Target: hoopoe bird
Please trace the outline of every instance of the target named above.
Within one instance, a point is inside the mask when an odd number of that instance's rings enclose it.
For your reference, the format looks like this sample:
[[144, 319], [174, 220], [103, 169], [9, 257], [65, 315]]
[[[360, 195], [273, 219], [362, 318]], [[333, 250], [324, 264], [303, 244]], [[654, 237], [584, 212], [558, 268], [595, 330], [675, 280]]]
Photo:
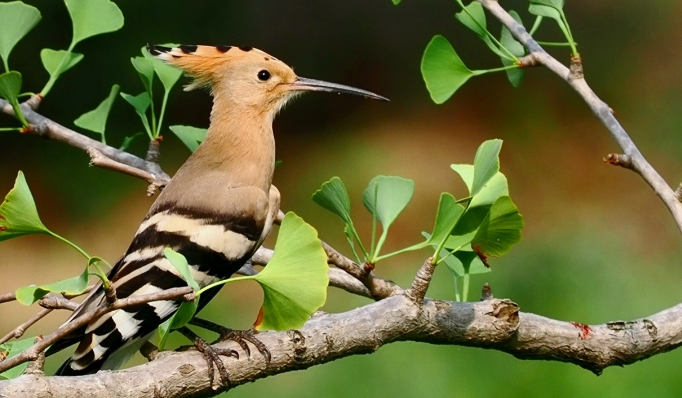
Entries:
[[[208, 87], [214, 99], [209, 128], [204, 141], [182, 166], [155, 201], [136, 233], [127, 251], [111, 270], [108, 276], [119, 298], [148, 294], [187, 285], [178, 272], [164, 256], [163, 249], [170, 248], [184, 255], [192, 269], [194, 278], [201, 287], [229, 277], [243, 266], [266, 238], [279, 211], [280, 193], [272, 183], [275, 161], [275, 143], [272, 127], [274, 116], [293, 96], [308, 91], [321, 91], [354, 94], [369, 98], [386, 100], [376, 94], [347, 86], [298, 77], [288, 65], [264, 52], [250, 47], [182, 45], [176, 48], [148, 45], [149, 54], [183, 70], [195, 80], [185, 90]], [[57, 375], [80, 375], [94, 373], [101, 369], [117, 369], [127, 362], [152, 335], [156, 328], [176, 311], [180, 303], [176, 301], [157, 301], [108, 313], [55, 344], [50, 351], [54, 352], [73, 344], [79, 343], [74, 353], [59, 369]], [[89, 295], [69, 319], [73, 319], [106, 300], [101, 285]], [[199, 309], [203, 307], [220, 289], [214, 289], [201, 295]]]

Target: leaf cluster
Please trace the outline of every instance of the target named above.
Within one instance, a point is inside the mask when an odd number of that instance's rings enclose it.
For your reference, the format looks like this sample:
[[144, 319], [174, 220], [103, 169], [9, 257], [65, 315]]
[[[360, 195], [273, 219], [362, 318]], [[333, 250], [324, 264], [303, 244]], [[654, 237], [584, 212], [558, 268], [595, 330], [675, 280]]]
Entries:
[[[521, 85], [524, 74], [523, 65], [520, 59], [526, 55], [526, 51], [523, 45], [516, 40], [507, 28], [503, 25], [499, 39], [488, 30], [484, 8], [479, 2], [473, 1], [465, 6], [461, 0], [456, 0], [462, 10], [454, 15], [456, 19], [480, 38], [492, 52], [500, 58], [503, 66], [497, 68], [478, 70], [472, 70], [467, 67], [448, 40], [443, 35], [435, 35], [427, 45], [422, 58], [421, 65], [422, 76], [433, 101], [438, 104], [444, 103], [461, 87], [472, 77], [494, 72], [505, 71], [512, 86], [517, 87]], [[529, 0], [529, 13], [535, 15], [536, 19], [530, 34], [534, 34], [544, 18], [551, 18], [556, 22], [566, 38], [567, 43], [542, 43], [546, 45], [569, 45], [574, 56], [578, 55], [575, 43], [563, 9], [564, 0]], [[518, 13], [510, 10], [510, 14], [519, 24], [524, 25]]]
[[[450, 167], [463, 179], [469, 191], [467, 196], [458, 201], [452, 194], [445, 192], [441, 194], [432, 233], [424, 233], [425, 241], [382, 255], [381, 250], [388, 235], [389, 228], [408, 204], [414, 192], [414, 181], [394, 176], [379, 176], [372, 179], [362, 195], [363, 203], [373, 219], [370, 246], [363, 244], [351, 217], [351, 203], [347, 190], [338, 176], [324, 183], [313, 195], [313, 199], [317, 204], [338, 216], [345, 223], [344, 232], [357, 262], [374, 265], [379, 261], [407, 252], [427, 248], [433, 248], [433, 264], [444, 262], [453, 273], [457, 287], [459, 279], [463, 278], [464, 290], [463, 299], [466, 300], [469, 274], [489, 272], [488, 256], [498, 257], [507, 253], [511, 247], [520, 241], [523, 219], [510, 197], [506, 178], [500, 171], [499, 155], [502, 140], [491, 140], [483, 143], [477, 151], [473, 165], [454, 164]], [[381, 235], [377, 238], [377, 221], [382, 227]], [[462, 297], [457, 290], [456, 295], [459, 301]]]

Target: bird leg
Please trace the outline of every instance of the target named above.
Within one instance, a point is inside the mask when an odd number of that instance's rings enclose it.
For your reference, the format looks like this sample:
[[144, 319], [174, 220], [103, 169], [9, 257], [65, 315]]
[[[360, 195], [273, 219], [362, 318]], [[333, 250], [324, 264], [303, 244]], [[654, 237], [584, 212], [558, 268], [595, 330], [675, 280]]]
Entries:
[[230, 388], [231, 384], [228, 373], [220, 357], [220, 355], [233, 357], [239, 360], [239, 355], [237, 351], [229, 349], [218, 348], [214, 347], [186, 327], [183, 327], [177, 330], [194, 343], [194, 346], [187, 349], [195, 349], [202, 354], [208, 366], [208, 374], [210, 386], [213, 386], [214, 378], [214, 367], [219, 373], [221, 381], [221, 385], [228, 389]]
[[271, 362], [271, 354], [268, 348], [260, 340], [255, 337], [257, 333], [256, 329], [242, 330], [234, 330], [206, 320], [194, 317], [189, 323], [200, 327], [218, 334], [220, 336], [211, 344], [214, 344], [229, 340], [235, 341], [244, 351], [250, 358], [250, 349], [247, 343], [248, 342], [252, 343], [264, 358], [267, 364]]

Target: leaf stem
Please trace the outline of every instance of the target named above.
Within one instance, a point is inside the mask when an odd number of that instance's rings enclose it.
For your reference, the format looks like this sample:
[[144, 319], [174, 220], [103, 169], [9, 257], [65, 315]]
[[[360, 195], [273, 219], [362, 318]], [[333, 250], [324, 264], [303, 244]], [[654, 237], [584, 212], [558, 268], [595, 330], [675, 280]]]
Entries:
[[76, 250], [82, 255], [83, 255], [89, 262], [92, 257], [90, 256], [82, 249], [74, 243], [67, 239], [49, 230], [46, 230], [48, 234], [69, 245]]
[[529, 35], [531, 35], [531, 36], [536, 32], [540, 25], [543, 19], [543, 17], [541, 16], [537, 16], [535, 21], [530, 31], [529, 30]]
[[3, 57], [3, 61], [4, 67], [6, 72], [10, 72], [10, 69], [8, 64], [8, 60], [4, 58]]
[[378, 194], [379, 184], [375, 181], [374, 198], [372, 218], [372, 234], [370, 252], [370, 257], [369, 262], [373, 264], [376, 262], [376, 256], [378, 251], [378, 247], [376, 245], [377, 220], [377, 217], [375, 213], [376, 211], [378, 199]]
[[459, 279], [456, 274], [455, 275], [453, 271], [454, 284], [455, 294], [455, 299], [457, 302], [461, 302], [461, 298], [459, 290]]
[[466, 271], [462, 279], [463, 279], [462, 298], [465, 303], [468, 299], [468, 295], [470, 282], [470, 274]]
[[521, 67], [517, 64], [513, 64], [507, 66], [496, 68], [484, 70], [479, 70], [473, 71], [475, 74], [480, 75], [484, 74], [489, 73], [504, 71], [512, 69], [517, 69]]
[[566, 27], [568, 35], [567, 39], [569, 43], [574, 57], [578, 55], [578, 52], [576, 47], [575, 46], [575, 41], [574, 41], [570, 27], [563, 11], [563, 9], [560, 9], [559, 11], [563, 22]]
[[162, 125], [169, 95], [169, 91], [165, 91], [164, 94], [161, 107], [160, 115], [156, 131], [156, 137], [158, 138], [161, 132]]
[[10, 128], [0, 128], [0, 132], [7, 131], [21, 131], [22, 129], [22, 127], [12, 127]]
[[213, 283], [206, 286], [196, 292], [195, 293], [195, 297], [198, 299], [200, 295], [206, 291], [218, 286], [224, 285], [224, 284], [237, 281], [248, 280], [253, 280], [255, 279], [255, 275], [253, 276], [244, 276], [233, 278], [224, 279]]
[[66, 61], [70, 56], [74, 47], [75, 47], [75, 42], [74, 44], [73, 40], [69, 47], [64, 54], [59, 64], [55, 70], [53, 74], [51, 74], [49, 79], [45, 86], [39, 93], [44, 97], [49, 93], [56, 81], [61, 75], [63, 66], [64, 66]]
[[554, 42], [547, 42], [537, 41], [537, 43], [543, 46], [554, 47], [570, 47], [571, 45], [571, 43], [565, 42], [566, 43]]
[[356, 250], [355, 251], [355, 246], [352, 237], [348, 234], [346, 234], [346, 237], [350, 247], [355, 259], [357, 264], [359, 264], [362, 262]]

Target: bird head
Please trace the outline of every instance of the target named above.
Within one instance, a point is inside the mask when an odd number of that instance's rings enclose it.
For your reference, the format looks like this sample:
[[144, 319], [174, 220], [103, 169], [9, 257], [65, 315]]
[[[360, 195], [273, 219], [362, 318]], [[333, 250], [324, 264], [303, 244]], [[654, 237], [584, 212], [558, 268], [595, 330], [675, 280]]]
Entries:
[[258, 108], [275, 113], [285, 105], [287, 101], [296, 95], [308, 91], [319, 91], [357, 95], [373, 99], [383, 100], [387, 99], [371, 92], [348, 86], [311, 79], [298, 77], [290, 67], [276, 58], [260, 50], [249, 47], [181, 45], [177, 47], [167, 47], [149, 44], [147, 48], [151, 55], [179, 68], [195, 79], [185, 90], [190, 90], [200, 87], [209, 87], [214, 95], [229, 99], [232, 103]]

